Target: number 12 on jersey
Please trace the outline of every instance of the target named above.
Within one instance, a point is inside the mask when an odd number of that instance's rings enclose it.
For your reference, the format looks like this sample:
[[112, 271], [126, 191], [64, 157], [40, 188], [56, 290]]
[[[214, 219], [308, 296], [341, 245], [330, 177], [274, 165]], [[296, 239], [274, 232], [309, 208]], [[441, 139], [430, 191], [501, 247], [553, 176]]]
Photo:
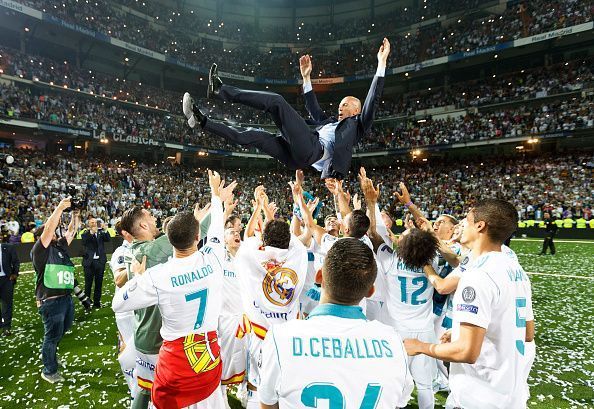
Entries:
[[[328, 409], [341, 409], [345, 408], [345, 398], [343, 394], [336, 386], [331, 383], [312, 383], [305, 387], [301, 394], [301, 401], [307, 408], [318, 408], [318, 401], [323, 400], [328, 400]], [[382, 387], [378, 384], [370, 384], [367, 385], [363, 399], [359, 407], [361, 409], [373, 409], [377, 407], [381, 392]]]
[[[418, 298], [427, 290], [428, 284], [428, 279], [424, 276], [415, 277], [411, 279], [408, 277], [398, 276], [401, 288], [401, 302], [406, 304], [419, 305], [424, 304], [429, 300]], [[411, 296], [408, 300], [408, 290], [409, 286], [421, 286], [411, 293]]]
[[204, 289], [185, 295], [186, 302], [190, 302], [195, 300], [199, 300], [199, 306], [197, 314], [196, 323], [195, 321], [194, 329], [199, 329], [202, 325], [204, 320], [208, 293], [208, 289]]

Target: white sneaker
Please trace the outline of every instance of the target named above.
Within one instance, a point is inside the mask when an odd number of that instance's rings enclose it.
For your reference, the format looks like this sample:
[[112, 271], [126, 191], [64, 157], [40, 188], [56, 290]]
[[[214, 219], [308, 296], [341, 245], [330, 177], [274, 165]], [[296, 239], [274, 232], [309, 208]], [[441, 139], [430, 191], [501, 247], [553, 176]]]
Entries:
[[[188, 92], [184, 93], [182, 104], [183, 108], [183, 112], [186, 117], [186, 118], [191, 119], [193, 116], [193, 103], [194, 103], [193, 99], [190, 95]], [[193, 127], [195, 126], [189, 125]]]
[[188, 124], [191, 128], [195, 128], [196, 124], [196, 121], [194, 116], [193, 115], [187, 120]]
[[57, 372], [53, 374], [49, 375], [42, 372], [41, 374], [41, 378], [52, 384], [65, 381], [64, 380], [64, 378]]

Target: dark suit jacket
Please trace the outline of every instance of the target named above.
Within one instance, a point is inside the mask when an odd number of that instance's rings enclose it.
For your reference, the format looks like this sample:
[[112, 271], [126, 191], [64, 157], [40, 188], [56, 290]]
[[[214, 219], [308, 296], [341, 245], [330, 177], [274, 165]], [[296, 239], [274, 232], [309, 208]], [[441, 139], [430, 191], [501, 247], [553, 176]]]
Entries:
[[20, 262], [14, 245], [4, 243], [1, 244], [2, 254], [1, 260], [3, 273], [7, 276], [14, 275], [19, 275], [20, 266]]
[[107, 260], [104, 245], [104, 243], [110, 241], [110, 237], [108, 232], [103, 230], [98, 230], [96, 239], [89, 231], [84, 232], [81, 236], [82, 241], [84, 249], [82, 265], [86, 267], [90, 266], [93, 260], [94, 255], [97, 254], [99, 262], [106, 263]]
[[[338, 125], [335, 132], [336, 137], [333, 156], [323, 170], [321, 178], [329, 178], [344, 179], [348, 173], [351, 162], [353, 148], [370, 129], [372, 125], [375, 111], [380, 101], [385, 80], [385, 77], [374, 76], [373, 80], [362, 108], [361, 113], [355, 116], [343, 119]], [[330, 117], [321, 110], [313, 90], [304, 94], [306, 107], [311, 117], [308, 123], [317, 126], [321, 126], [337, 121], [335, 117]]]

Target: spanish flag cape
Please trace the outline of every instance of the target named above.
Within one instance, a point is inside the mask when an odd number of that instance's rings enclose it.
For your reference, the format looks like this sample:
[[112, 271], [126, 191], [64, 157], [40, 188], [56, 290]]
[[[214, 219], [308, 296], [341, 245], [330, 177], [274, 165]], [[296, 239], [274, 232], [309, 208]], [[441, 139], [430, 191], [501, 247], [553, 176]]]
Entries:
[[207, 399], [219, 386], [221, 381], [222, 369], [218, 339], [216, 330], [205, 334], [193, 334], [171, 341], [164, 341], [160, 350], [151, 395], [152, 402], [157, 409], [163, 409], [182, 408]]

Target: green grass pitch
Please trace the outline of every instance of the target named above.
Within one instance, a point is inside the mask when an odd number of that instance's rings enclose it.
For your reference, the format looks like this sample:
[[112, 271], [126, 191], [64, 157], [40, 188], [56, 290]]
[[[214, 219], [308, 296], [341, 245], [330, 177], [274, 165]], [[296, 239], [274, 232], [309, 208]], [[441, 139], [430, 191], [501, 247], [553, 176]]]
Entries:
[[[13, 333], [12, 338], [0, 338], [0, 408], [122, 408], [128, 405], [127, 390], [116, 359], [116, 328], [112, 312], [109, 306], [114, 291], [108, 270], [104, 284], [104, 308], [85, 314], [77, 301], [73, 328], [60, 343], [59, 354], [66, 365], [62, 372], [67, 381], [59, 385], [51, 385], [40, 379], [41, 363], [39, 358], [43, 327], [34, 301], [34, 274], [22, 274], [15, 290]], [[526, 271], [561, 275], [531, 275], [536, 322], [537, 357], [529, 381], [531, 388], [530, 408], [594, 408], [594, 339], [593, 335], [594, 297], [594, 242], [561, 242], [557, 244], [557, 256], [538, 256], [541, 242], [516, 240], [511, 243]], [[439, 393], [436, 408], [443, 407], [446, 395]], [[23, 263], [21, 271], [32, 270], [31, 263]], [[78, 277], [82, 280], [82, 268], [77, 267]], [[417, 408], [416, 404], [411, 400], [410, 408]], [[234, 401], [231, 407], [240, 407]]]

